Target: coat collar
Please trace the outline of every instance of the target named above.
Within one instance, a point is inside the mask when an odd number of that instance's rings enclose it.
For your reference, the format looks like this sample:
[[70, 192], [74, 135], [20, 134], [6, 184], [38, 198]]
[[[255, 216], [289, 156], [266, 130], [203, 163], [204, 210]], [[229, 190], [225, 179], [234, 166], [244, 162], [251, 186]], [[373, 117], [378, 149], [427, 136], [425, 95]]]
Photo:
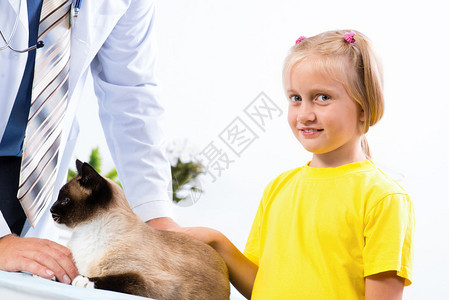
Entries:
[[[0, 3], [0, 11], [10, 11], [11, 13], [10, 17], [8, 18], [8, 22], [5, 23], [1, 22], [1, 30], [10, 33], [14, 25], [16, 19], [19, 14], [20, 13], [19, 20], [18, 29], [22, 28], [26, 30], [26, 34], [28, 35], [28, 23], [27, 4], [27, 0], [2, 0]], [[7, 28], [2, 28], [5, 26]], [[20, 12], [19, 11], [20, 6]]]
[[[28, 47], [28, 16], [26, 6], [26, 0], [5, 0], [0, 0], [0, 28], [8, 41], [10, 39], [14, 24], [19, 16], [17, 28], [11, 44], [17, 49], [24, 49]], [[2, 137], [13, 105], [16, 94], [22, 78], [22, 73], [18, 72], [12, 72], [8, 69], [2, 68], [0, 70], [0, 78], [8, 78], [8, 80], [0, 82], [0, 89], [5, 90], [4, 99], [0, 99], [0, 102], [2, 109], [0, 109], [0, 138]], [[9, 50], [4, 50], [0, 52], [0, 66], [5, 66], [7, 61], [16, 61], [15, 66], [19, 69], [23, 70], [25, 67], [27, 55], [19, 54]], [[20, 17], [19, 14], [19, 7], [20, 1], [21, 1]], [[0, 46], [4, 46], [3, 41], [0, 41]]]
[[130, 4], [131, 0], [84, 0], [80, 9], [78, 18], [72, 22], [71, 40], [72, 38], [71, 49], [71, 65], [69, 89], [69, 98], [78, 84], [78, 80], [83, 73], [87, 69], [119, 19], [126, 11]]

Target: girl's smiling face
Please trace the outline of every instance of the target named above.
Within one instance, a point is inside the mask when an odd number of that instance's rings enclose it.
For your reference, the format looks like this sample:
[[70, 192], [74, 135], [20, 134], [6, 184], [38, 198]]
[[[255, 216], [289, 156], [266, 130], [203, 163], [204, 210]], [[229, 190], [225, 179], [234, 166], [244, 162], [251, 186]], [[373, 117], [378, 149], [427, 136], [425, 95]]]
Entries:
[[352, 100], [344, 88], [343, 84], [315, 67], [312, 62], [299, 62], [293, 66], [286, 82], [286, 89], [289, 100], [288, 122], [295, 136], [306, 150], [314, 154], [310, 165], [318, 167], [335, 166], [365, 159], [361, 146], [361, 140], [364, 118], [364, 114], [359, 104]]

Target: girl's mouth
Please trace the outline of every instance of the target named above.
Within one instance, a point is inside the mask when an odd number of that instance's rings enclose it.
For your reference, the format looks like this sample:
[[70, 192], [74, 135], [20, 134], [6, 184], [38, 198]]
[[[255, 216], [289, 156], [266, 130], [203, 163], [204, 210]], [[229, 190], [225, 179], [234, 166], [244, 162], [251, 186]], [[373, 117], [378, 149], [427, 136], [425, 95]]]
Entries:
[[300, 129], [300, 133], [301, 132], [303, 136], [307, 137], [311, 137], [317, 135], [324, 130], [322, 129], [313, 129], [307, 128], [309, 129]]

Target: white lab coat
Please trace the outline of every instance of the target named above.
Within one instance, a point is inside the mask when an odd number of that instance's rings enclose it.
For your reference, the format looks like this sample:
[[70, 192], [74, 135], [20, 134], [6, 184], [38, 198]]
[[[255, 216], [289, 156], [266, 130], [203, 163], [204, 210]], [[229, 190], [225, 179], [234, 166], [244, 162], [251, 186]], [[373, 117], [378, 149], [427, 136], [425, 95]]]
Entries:
[[[129, 202], [135, 212], [145, 221], [157, 217], [171, 216], [171, 211], [168, 191], [171, 177], [169, 163], [164, 151], [165, 142], [161, 127], [161, 121], [163, 110], [159, 102], [154, 72], [155, 60], [154, 0], [84, 0], [78, 17], [72, 24], [70, 73], [69, 78], [69, 100], [61, 142], [60, 154], [58, 158], [58, 174], [52, 201], [56, 200], [59, 189], [65, 182], [69, 163], [73, 160], [73, 152], [78, 132], [78, 125], [75, 115], [90, 66], [99, 103], [100, 117], [108, 145]], [[23, 74], [27, 55], [13, 52], [9, 50], [0, 51], [0, 140], [3, 135]], [[27, 0], [0, 0], [0, 27], [8, 39], [16, 18], [19, 1], [23, 1], [20, 16], [20, 21], [12, 45], [17, 49], [27, 48], [28, 40], [28, 22], [26, 6]], [[48, 209], [35, 228], [30, 228], [28, 221], [21, 235], [47, 238], [58, 241], [59, 233], [51, 217]], [[9, 230], [0, 212], [0, 236], [8, 234]]]

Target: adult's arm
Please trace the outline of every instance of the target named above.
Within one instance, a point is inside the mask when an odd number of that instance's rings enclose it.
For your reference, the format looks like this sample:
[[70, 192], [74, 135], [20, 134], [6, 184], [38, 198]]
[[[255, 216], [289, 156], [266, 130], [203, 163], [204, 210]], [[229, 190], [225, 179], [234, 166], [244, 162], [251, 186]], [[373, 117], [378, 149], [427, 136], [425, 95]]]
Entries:
[[152, 219], [171, 217], [171, 202], [168, 195], [168, 189], [171, 183], [170, 163], [165, 154], [165, 138], [161, 124], [164, 110], [159, 100], [158, 87], [155, 76], [156, 46], [154, 27], [154, 1], [146, 0], [130, 0], [127, 10], [119, 20], [94, 59], [91, 66], [95, 89], [99, 102], [100, 117], [110, 152], [115, 163], [123, 187], [128, 200], [134, 212], [145, 221]]

